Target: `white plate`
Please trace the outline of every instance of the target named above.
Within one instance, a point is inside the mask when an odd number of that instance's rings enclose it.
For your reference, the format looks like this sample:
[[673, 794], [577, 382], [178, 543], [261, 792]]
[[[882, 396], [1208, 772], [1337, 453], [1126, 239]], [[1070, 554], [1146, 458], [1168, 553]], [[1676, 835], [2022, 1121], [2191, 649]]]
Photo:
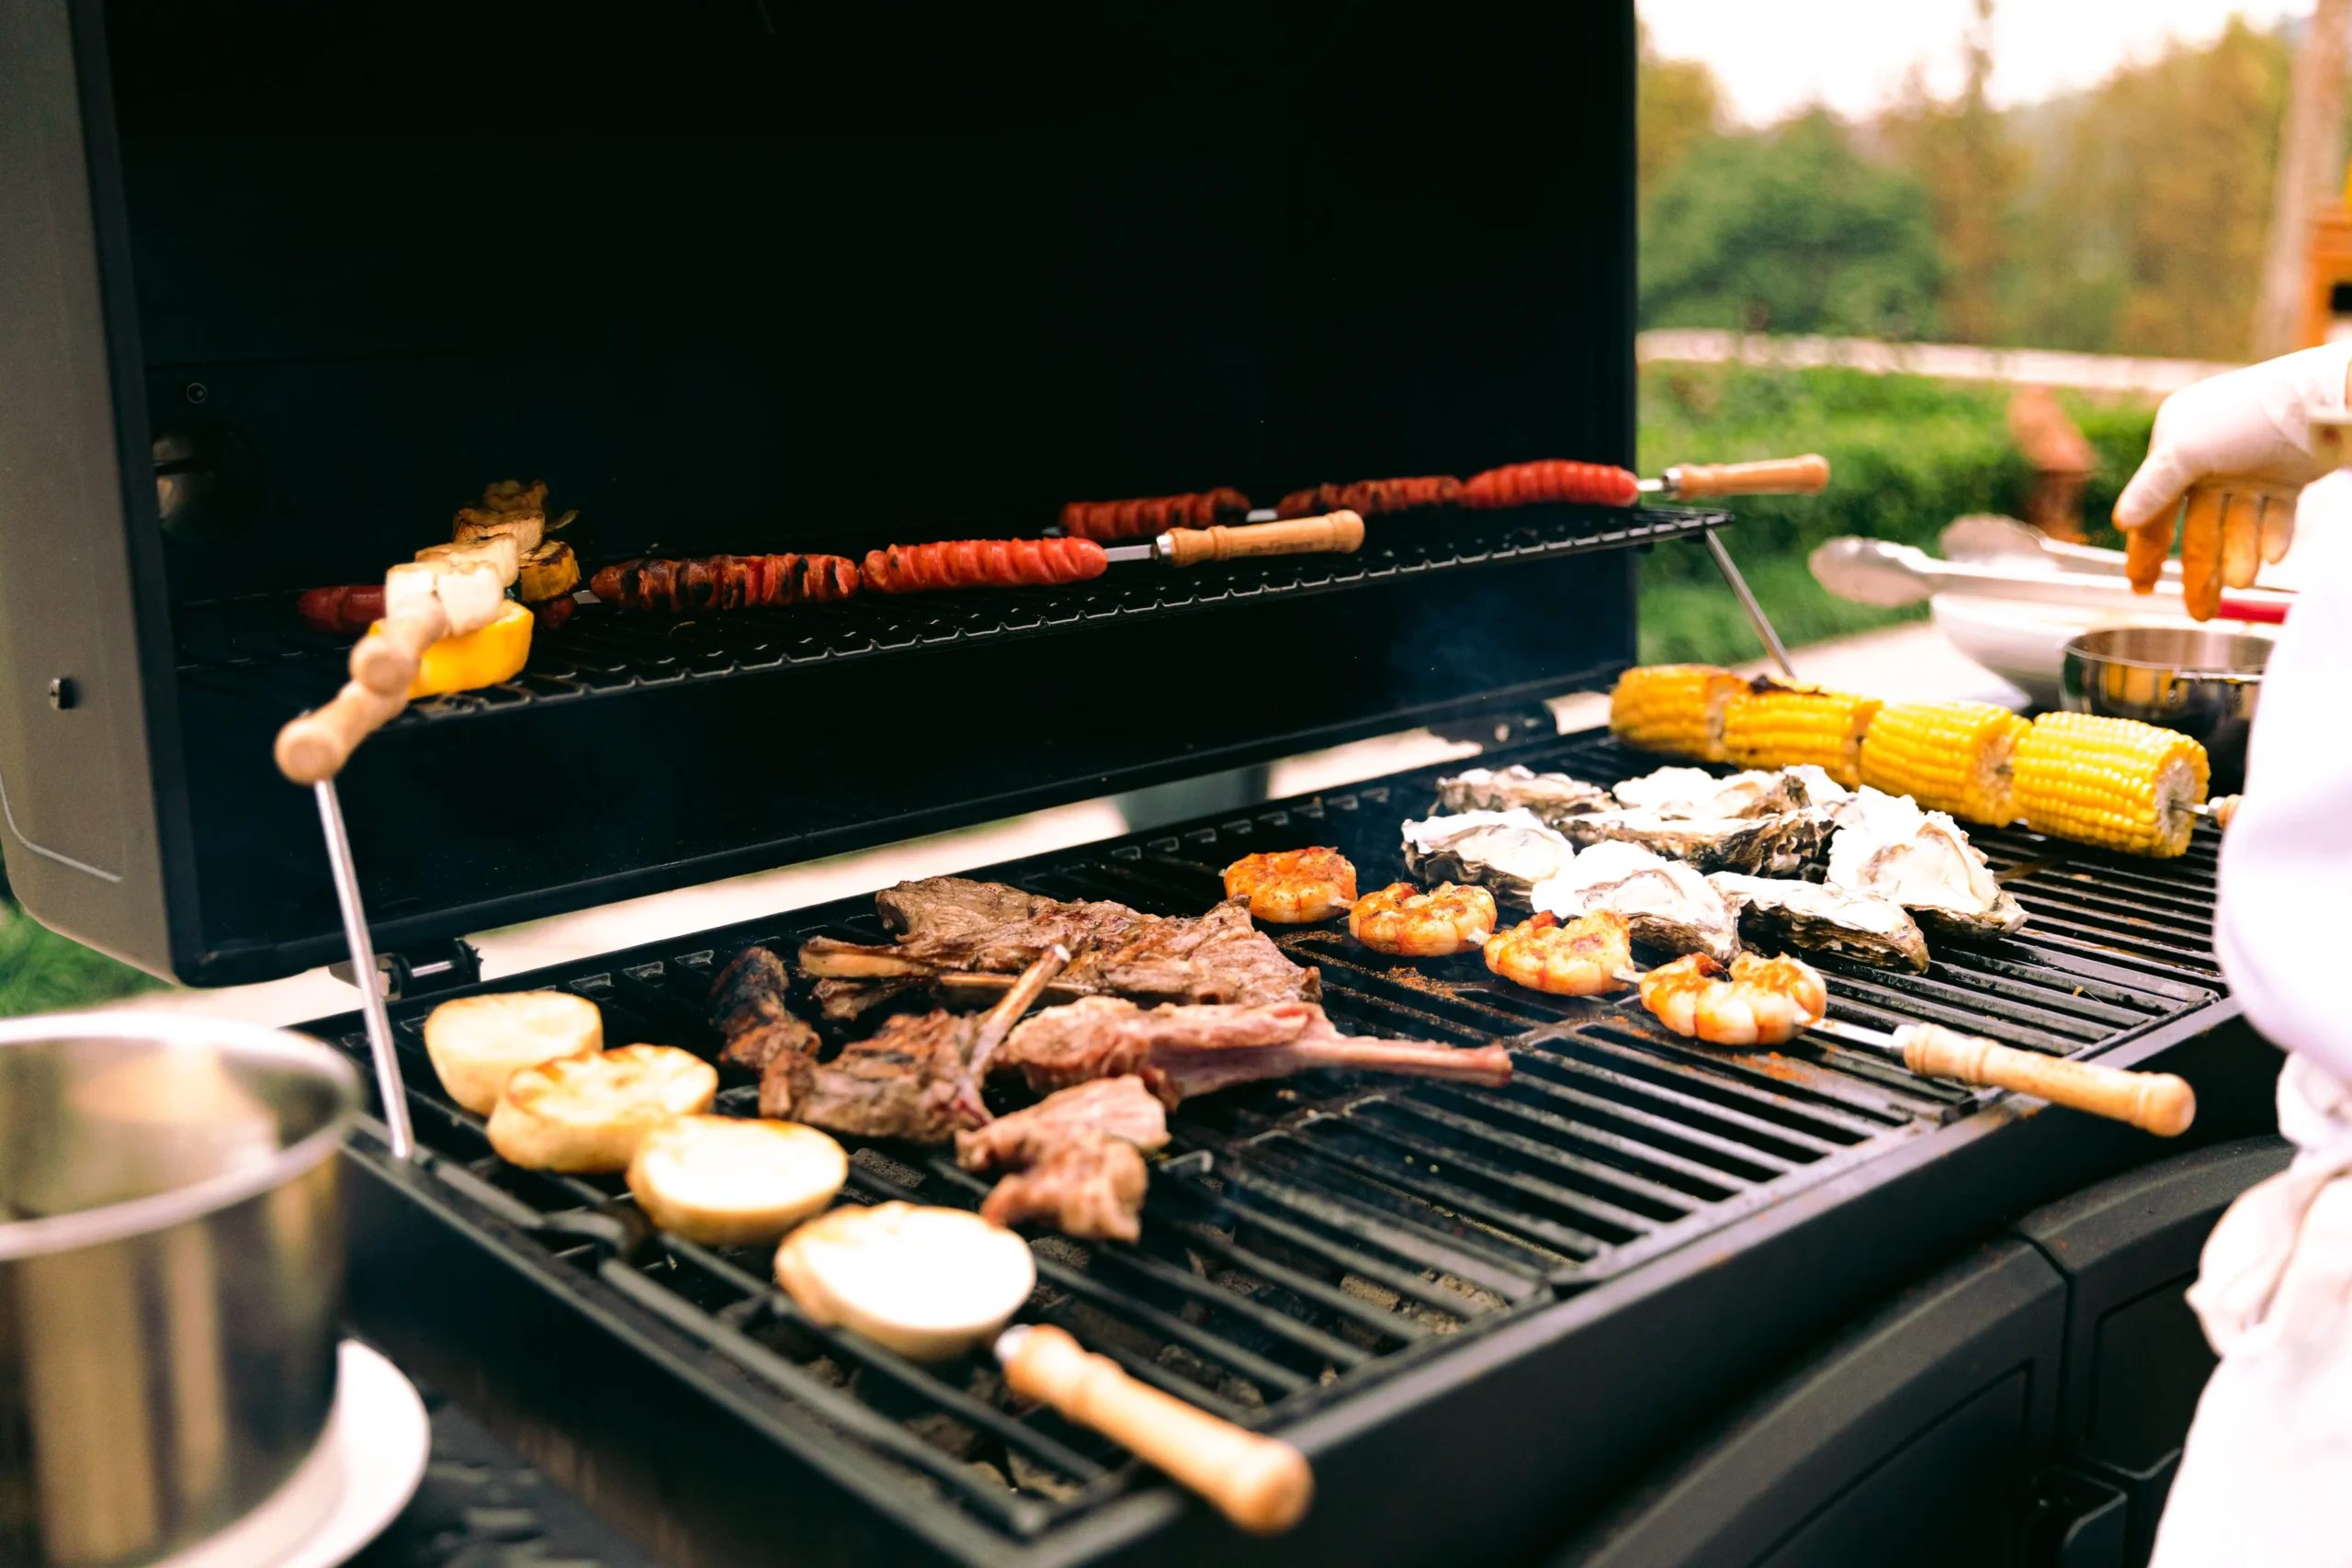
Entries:
[[429, 1458], [432, 1433], [423, 1402], [409, 1381], [380, 1353], [347, 1340], [340, 1346], [336, 1403], [326, 1431], [314, 1451], [272, 1497], [227, 1530], [158, 1564], [156, 1568], [337, 1568], [382, 1533], [414, 1495]]

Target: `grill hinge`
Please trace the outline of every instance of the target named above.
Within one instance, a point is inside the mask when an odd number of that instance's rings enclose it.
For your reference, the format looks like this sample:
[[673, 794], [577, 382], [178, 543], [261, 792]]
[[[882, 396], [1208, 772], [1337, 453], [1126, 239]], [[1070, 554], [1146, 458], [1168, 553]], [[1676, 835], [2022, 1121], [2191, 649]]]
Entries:
[[[388, 1000], [438, 993], [478, 983], [481, 978], [480, 953], [465, 940], [454, 938], [411, 952], [378, 952], [377, 958], [379, 989]], [[347, 959], [330, 964], [328, 972], [337, 979], [356, 986], [352, 965]]]

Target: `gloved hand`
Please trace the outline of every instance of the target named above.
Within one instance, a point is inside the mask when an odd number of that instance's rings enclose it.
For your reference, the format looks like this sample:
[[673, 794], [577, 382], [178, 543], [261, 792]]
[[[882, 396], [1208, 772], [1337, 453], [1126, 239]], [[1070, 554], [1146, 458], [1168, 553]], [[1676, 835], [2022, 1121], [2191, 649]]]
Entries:
[[2301, 351], [2197, 382], [2169, 396], [2158, 410], [2147, 457], [2116, 502], [2114, 522], [2127, 536], [2127, 574], [2142, 592], [2153, 589], [2172, 546], [2177, 505], [2190, 487], [2209, 479], [2236, 479], [2241, 493], [2225, 507], [2220, 489], [2199, 491], [2181, 525], [2184, 587], [2192, 617], [2210, 618], [2225, 573], [2233, 586], [2250, 585], [2258, 558], [2277, 560], [2291, 540], [2293, 493], [2334, 467], [2313, 454], [2310, 425], [2313, 415], [2346, 417], [2346, 372], [2352, 372], [2352, 342]]

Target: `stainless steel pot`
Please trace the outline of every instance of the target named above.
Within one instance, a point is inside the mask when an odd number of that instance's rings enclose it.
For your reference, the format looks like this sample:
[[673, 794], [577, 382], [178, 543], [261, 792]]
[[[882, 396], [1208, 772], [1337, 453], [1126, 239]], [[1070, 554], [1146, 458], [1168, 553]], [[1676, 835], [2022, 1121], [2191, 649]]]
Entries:
[[133, 1568], [194, 1553], [234, 1525], [243, 1562], [270, 1562], [324, 1516], [334, 1492], [288, 1484], [333, 1469], [312, 1461], [334, 1405], [344, 1249], [334, 1155], [357, 1102], [356, 1076], [343, 1056], [300, 1035], [190, 1016], [130, 1013], [46, 1016], [0, 1023], [0, 1562], [47, 1568]]
[[2256, 707], [2261, 678], [2272, 646], [2270, 638], [2185, 627], [2129, 626], [2091, 630], [2066, 642], [2061, 671], [2062, 701], [2066, 709], [2135, 719], [2184, 732], [2201, 741], [2209, 753], [2214, 794], [2242, 789], [2247, 738]]

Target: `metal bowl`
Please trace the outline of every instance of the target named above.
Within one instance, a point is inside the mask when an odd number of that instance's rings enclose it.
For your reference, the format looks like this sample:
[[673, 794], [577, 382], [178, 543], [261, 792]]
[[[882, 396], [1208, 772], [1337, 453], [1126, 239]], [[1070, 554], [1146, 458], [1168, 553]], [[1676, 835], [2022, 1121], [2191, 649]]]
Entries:
[[326, 1517], [336, 1498], [335, 1469], [317, 1462], [334, 1399], [344, 1250], [334, 1156], [357, 1101], [357, 1077], [339, 1054], [296, 1034], [190, 1016], [127, 1012], [41, 1017], [0, 1023], [0, 1562], [40, 1568], [119, 1568], [219, 1556], [208, 1546], [235, 1528], [240, 1562], [274, 1561]]
[[2134, 719], [2180, 731], [2199, 740], [2208, 751], [2216, 795], [2242, 788], [2247, 737], [2256, 707], [2261, 677], [2274, 643], [2267, 637], [2179, 626], [2126, 626], [2089, 631], [2066, 642], [2061, 671], [2061, 699], [2065, 709]]

